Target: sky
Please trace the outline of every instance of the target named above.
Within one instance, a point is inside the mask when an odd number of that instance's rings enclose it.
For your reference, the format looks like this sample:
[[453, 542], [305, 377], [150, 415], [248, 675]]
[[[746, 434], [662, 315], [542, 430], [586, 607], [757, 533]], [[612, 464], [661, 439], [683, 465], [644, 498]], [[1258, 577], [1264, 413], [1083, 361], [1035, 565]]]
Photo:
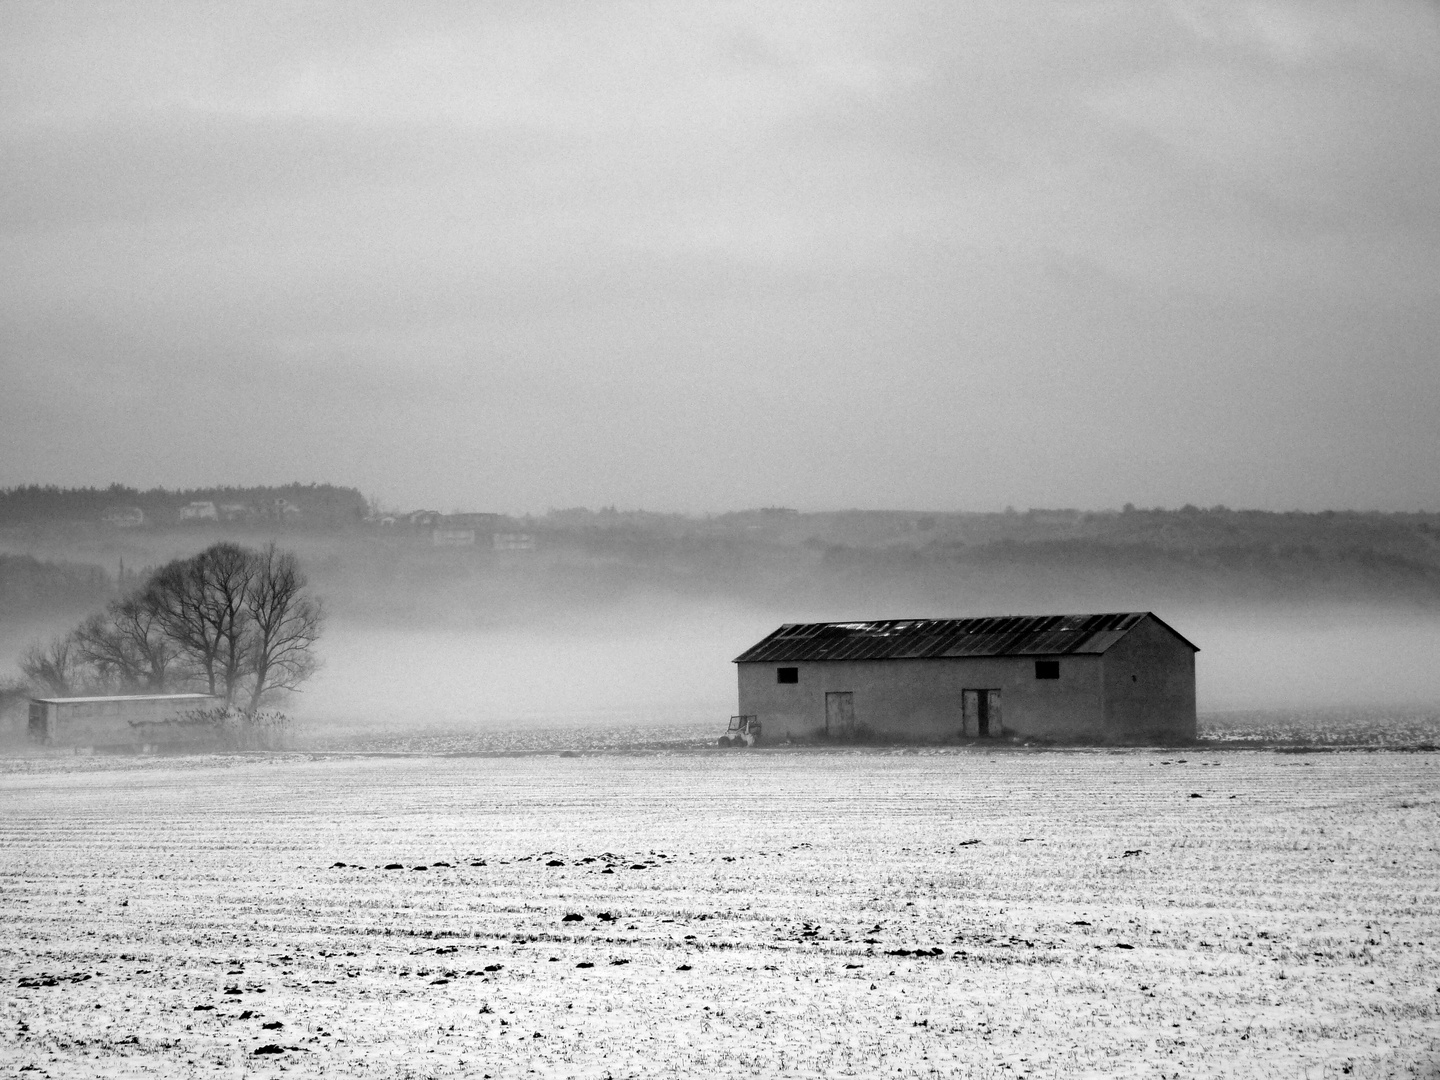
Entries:
[[703, 512], [758, 506], [967, 509], [1209, 505], [1279, 509], [1440, 509], [1440, 6], [1431, 0], [1226, 2], [704, 3], [24, 3], [0, 7], [0, 484], [186, 486], [323, 481], [355, 486], [389, 506], [528, 512], [578, 505]]

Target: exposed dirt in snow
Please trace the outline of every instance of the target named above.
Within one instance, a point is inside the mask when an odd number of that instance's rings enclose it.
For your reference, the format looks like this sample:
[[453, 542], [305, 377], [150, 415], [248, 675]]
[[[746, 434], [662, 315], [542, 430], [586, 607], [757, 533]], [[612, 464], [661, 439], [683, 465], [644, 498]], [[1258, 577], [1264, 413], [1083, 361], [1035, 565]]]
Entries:
[[785, 750], [507, 758], [307, 757], [31, 761], [0, 771], [0, 1060], [23, 1077], [198, 1075], [486, 1076], [1393, 1076], [1433, 1075], [1440, 1053], [1440, 754], [1378, 752], [1299, 755], [1231, 750], [1044, 752], [960, 750], [914, 752]]

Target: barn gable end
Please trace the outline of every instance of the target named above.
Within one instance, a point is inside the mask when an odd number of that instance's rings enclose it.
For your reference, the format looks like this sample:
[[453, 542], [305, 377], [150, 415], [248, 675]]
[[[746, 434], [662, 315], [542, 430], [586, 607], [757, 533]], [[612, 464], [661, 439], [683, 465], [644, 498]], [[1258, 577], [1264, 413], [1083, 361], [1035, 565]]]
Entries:
[[[1106, 741], [1121, 742], [1193, 741], [1196, 735], [1195, 656], [1197, 650], [1157, 618], [1144, 619], [1103, 655]], [[1177, 647], [1177, 638], [1185, 645]]]

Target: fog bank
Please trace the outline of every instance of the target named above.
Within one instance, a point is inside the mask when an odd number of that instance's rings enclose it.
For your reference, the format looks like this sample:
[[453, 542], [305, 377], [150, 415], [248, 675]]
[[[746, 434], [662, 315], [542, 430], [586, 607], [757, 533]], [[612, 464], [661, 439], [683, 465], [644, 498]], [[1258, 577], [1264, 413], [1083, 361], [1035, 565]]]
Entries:
[[[324, 640], [325, 668], [288, 706], [300, 723], [317, 728], [430, 731], [537, 725], [721, 723], [736, 708], [736, 678], [732, 658], [786, 619], [767, 612], [725, 606], [677, 607], [576, 620], [570, 625], [519, 626], [503, 630], [412, 630], [337, 623]], [[1159, 612], [1202, 649], [1197, 659], [1197, 702], [1201, 713], [1259, 709], [1370, 708], [1440, 705], [1440, 621], [1381, 612], [1233, 613]], [[847, 617], [832, 612], [794, 614], [789, 621]]]

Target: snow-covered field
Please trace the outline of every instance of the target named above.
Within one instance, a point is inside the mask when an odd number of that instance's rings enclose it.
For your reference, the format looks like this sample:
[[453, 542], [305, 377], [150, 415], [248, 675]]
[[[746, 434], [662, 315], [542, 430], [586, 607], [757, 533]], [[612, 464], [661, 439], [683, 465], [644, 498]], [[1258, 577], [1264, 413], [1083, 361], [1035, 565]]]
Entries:
[[22, 1076], [254, 1075], [405, 1076], [1427, 1076], [1440, 1055], [1440, 754], [1370, 751], [1293, 754], [1262, 750], [957, 750], [782, 750], [505, 757], [317, 757], [29, 760], [0, 763], [0, 1069]]

